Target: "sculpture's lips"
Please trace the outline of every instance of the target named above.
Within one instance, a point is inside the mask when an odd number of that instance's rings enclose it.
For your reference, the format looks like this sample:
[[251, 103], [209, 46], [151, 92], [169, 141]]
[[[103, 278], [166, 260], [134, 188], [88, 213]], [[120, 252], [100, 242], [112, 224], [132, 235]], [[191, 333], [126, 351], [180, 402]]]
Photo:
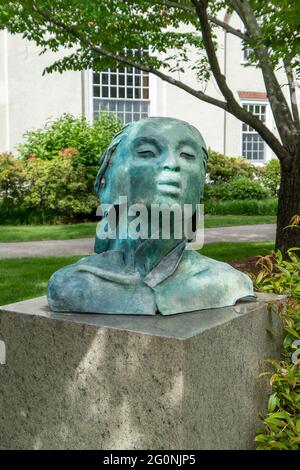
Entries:
[[162, 192], [176, 195], [180, 193], [181, 189], [179, 188], [181, 187], [180, 180], [179, 178], [167, 178], [165, 179], [160, 179], [158, 182], [158, 188], [160, 192]]

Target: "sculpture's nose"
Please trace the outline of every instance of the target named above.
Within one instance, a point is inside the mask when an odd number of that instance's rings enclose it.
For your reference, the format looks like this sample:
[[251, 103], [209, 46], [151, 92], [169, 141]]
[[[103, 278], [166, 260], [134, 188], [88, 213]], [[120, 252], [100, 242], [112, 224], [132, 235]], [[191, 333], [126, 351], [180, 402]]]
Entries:
[[179, 161], [178, 157], [175, 152], [171, 151], [169, 151], [167, 156], [164, 162], [163, 167], [164, 170], [175, 171], [179, 171], [180, 169]]

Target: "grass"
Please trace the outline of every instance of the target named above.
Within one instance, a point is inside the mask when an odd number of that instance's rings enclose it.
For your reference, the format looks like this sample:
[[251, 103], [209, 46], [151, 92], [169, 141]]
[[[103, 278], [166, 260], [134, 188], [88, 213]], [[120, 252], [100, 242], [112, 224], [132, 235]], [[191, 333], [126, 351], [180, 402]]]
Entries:
[[22, 242], [38, 240], [60, 240], [80, 238], [91, 237], [95, 236], [96, 223], [91, 222], [87, 223], [60, 225], [28, 225], [6, 226], [0, 226], [0, 242], [15, 242], [22, 241]]
[[4, 259], [0, 260], [0, 305], [3, 305], [43, 295], [46, 293], [47, 285], [50, 276], [54, 272], [62, 267], [75, 262], [81, 257], [40, 257], [9, 259]]
[[[91, 222], [87, 223], [60, 225], [32, 225], [0, 226], [0, 242], [20, 242], [44, 240], [60, 240], [80, 238], [91, 237], [95, 236], [96, 223]], [[258, 224], [276, 223], [276, 216], [254, 216], [232, 215], [217, 216], [207, 215], [205, 218], [205, 228], [232, 226]]]
[[270, 215], [253, 216], [249, 215], [205, 215], [205, 228], [210, 228], [232, 226], [246, 225], [261, 224], [271, 224], [276, 223], [276, 216]]
[[[41, 257], [10, 259], [4, 259], [0, 260], [0, 305], [3, 305], [31, 298], [46, 294], [48, 280], [52, 273], [62, 267], [75, 262], [81, 257], [75, 256], [73, 257]], [[221, 261], [230, 261], [242, 259], [248, 256], [252, 256], [266, 254], [274, 247], [272, 242], [261, 242], [257, 243], [218, 243], [205, 246], [200, 252], [205, 255]]]
[[237, 243], [224, 242], [220, 243], [208, 244], [199, 251], [204, 255], [210, 257], [219, 261], [229, 262], [237, 260], [241, 260], [247, 257], [264, 255], [270, 252], [274, 247], [274, 242], [241, 242]]

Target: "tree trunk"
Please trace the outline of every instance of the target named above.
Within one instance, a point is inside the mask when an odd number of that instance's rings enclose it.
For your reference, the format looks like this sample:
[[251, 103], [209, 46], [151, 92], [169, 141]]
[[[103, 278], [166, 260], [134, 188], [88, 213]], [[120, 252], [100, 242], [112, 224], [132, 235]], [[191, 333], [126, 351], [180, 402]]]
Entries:
[[281, 180], [279, 192], [279, 196], [277, 218], [276, 249], [280, 249], [284, 255], [288, 249], [294, 247], [300, 247], [300, 225], [292, 228], [284, 228], [291, 224], [291, 220], [293, 216], [298, 215], [300, 218], [300, 148], [297, 155], [293, 155], [292, 162], [288, 167], [282, 163], [281, 168]]

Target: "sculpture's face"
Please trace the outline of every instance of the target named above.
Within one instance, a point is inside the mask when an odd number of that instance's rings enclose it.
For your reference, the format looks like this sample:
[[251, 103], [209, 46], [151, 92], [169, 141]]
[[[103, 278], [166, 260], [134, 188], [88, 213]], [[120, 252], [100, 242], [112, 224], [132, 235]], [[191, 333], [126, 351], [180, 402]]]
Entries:
[[148, 207], [152, 204], [198, 204], [205, 177], [205, 145], [198, 131], [182, 121], [169, 118], [156, 118], [140, 121], [129, 127], [127, 137], [121, 141], [112, 157], [111, 165], [105, 173], [105, 185], [101, 193], [101, 202], [112, 203], [120, 196], [127, 196], [129, 205], [137, 203], [142, 203]]

